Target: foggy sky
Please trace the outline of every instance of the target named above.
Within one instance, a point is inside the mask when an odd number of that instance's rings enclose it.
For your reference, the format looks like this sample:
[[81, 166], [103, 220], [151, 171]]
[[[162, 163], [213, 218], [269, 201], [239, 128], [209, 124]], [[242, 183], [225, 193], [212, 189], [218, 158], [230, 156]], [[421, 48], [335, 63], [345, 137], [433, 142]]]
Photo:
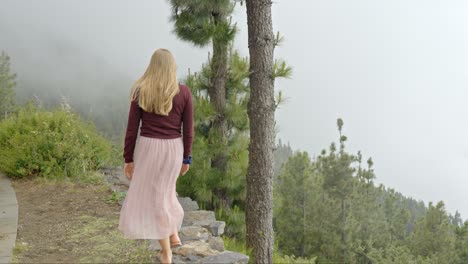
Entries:
[[[340, 117], [344, 120], [344, 133], [348, 138], [347, 147], [352, 152], [362, 151], [364, 158], [373, 157], [376, 181], [425, 203], [443, 200], [450, 214], [459, 209], [464, 219], [468, 218], [468, 137], [467, 75], [468, 67], [468, 19], [464, 16], [468, 8], [466, 1], [396, 0], [312, 1], [284, 0], [273, 4], [273, 27], [285, 37], [285, 42], [275, 50], [275, 55], [286, 60], [293, 68], [293, 79], [276, 81], [276, 91], [281, 90], [288, 99], [276, 112], [280, 138], [294, 149], [307, 151], [312, 156], [317, 155], [333, 141], [338, 141], [336, 119]], [[172, 50], [178, 64], [178, 75], [183, 79], [189, 67], [195, 72], [206, 60], [209, 47], [197, 48], [180, 40], [171, 32], [173, 27], [169, 21], [170, 9], [167, 1], [161, 0], [116, 1], [50, 0], [44, 1], [0, 0], [0, 49], [7, 51], [12, 58], [12, 69], [18, 73], [19, 89], [37, 79], [44, 85], [65, 93], [67, 87], [73, 87], [78, 80], [84, 83], [79, 92], [101, 95], [116, 93], [127, 96], [131, 83], [143, 73], [154, 50], [163, 47]], [[235, 45], [242, 55], [248, 56], [245, 5], [237, 7], [233, 21], [238, 21], [239, 31]], [[96, 91], [95, 83], [109, 82], [115, 90]]]

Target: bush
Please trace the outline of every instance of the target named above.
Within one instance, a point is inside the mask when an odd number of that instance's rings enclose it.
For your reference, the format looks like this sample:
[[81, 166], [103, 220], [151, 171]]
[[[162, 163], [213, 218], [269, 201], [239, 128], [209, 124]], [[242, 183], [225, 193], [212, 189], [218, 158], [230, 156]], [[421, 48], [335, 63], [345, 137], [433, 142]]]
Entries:
[[5, 119], [0, 122], [0, 170], [12, 177], [38, 176], [52, 179], [80, 177], [84, 176], [89, 172], [101, 168], [109, 161], [112, 150], [111, 144], [99, 134], [92, 123], [81, 120], [79, 116], [66, 107], [57, 108], [49, 111], [36, 107], [30, 103], [21, 108], [16, 114]]

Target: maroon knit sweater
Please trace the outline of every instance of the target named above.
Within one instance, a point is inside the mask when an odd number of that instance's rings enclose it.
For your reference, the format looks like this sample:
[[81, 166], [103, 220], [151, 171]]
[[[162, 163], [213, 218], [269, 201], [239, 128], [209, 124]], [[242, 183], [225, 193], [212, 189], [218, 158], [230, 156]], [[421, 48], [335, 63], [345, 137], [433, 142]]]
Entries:
[[[190, 90], [187, 86], [179, 84], [180, 91], [173, 99], [173, 106], [168, 116], [161, 115], [144, 111], [138, 104], [137, 100], [131, 101], [126, 132], [123, 157], [127, 163], [133, 162], [133, 157], [140, 121], [141, 120], [140, 136], [168, 139], [180, 137], [183, 137], [184, 152], [182, 157], [187, 158], [191, 154], [194, 132], [192, 95]], [[180, 128], [183, 124], [183, 130]]]

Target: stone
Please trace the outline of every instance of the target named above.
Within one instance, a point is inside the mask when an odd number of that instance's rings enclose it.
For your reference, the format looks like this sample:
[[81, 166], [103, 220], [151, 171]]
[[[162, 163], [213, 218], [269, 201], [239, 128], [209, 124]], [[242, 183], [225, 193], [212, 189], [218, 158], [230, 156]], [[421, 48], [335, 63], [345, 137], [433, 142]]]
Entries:
[[185, 212], [183, 222], [183, 226], [189, 226], [191, 225], [196, 226], [209, 226], [216, 221], [215, 215], [213, 211], [201, 210], [195, 210], [197, 211], [193, 211]]
[[209, 238], [210, 234], [208, 230], [206, 228], [198, 226], [183, 226], [179, 232], [179, 237], [180, 237], [182, 241], [199, 240], [206, 240]]
[[212, 249], [208, 243], [204, 241], [191, 241], [187, 243], [185, 243], [181, 246], [176, 248], [173, 248], [173, 253], [184, 256], [185, 257], [191, 254], [203, 256], [203, 257], [213, 255], [219, 254], [220, 252], [216, 250]]
[[182, 260], [182, 258], [180, 256], [173, 254], [172, 261], [172, 263], [177, 264], [186, 264], [186, 262]]
[[185, 212], [199, 210], [199, 207], [197, 202], [192, 200], [190, 197], [178, 197], [179, 202], [183, 208]]
[[211, 232], [213, 236], [219, 236], [223, 234], [224, 233], [225, 223], [224, 221], [216, 221], [211, 224], [210, 223], [209, 229]]
[[155, 239], [150, 239], [149, 242], [148, 250], [153, 251], [161, 250], [161, 247], [159, 241]]
[[128, 179], [125, 175], [122, 167], [113, 168], [107, 167], [101, 170], [105, 177], [108, 182], [115, 185], [123, 185], [128, 187], [130, 183]]
[[223, 252], [225, 250], [224, 246], [224, 242], [222, 238], [220, 237], [210, 237], [208, 241], [210, 247], [218, 251]]
[[218, 264], [222, 263], [229, 264], [247, 264], [249, 260], [249, 256], [236, 252], [229, 251], [225, 251], [221, 253], [221, 254], [208, 256], [203, 258], [199, 260], [198, 264]]
[[193, 254], [189, 254], [185, 257], [191, 262], [196, 262], [201, 258], [198, 256]]

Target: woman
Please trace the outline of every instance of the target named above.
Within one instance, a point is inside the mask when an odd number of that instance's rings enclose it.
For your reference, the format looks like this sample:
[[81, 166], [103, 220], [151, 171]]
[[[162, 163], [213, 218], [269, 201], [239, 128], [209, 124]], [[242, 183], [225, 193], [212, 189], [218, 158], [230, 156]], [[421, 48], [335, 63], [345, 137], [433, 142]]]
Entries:
[[[162, 249], [158, 255], [162, 263], [172, 263], [172, 252], [171, 247], [182, 245], [178, 235], [184, 216], [184, 211], [176, 196], [176, 182], [179, 174], [185, 175], [188, 170], [192, 160], [191, 151], [194, 133], [192, 95], [190, 90], [187, 86], [178, 84], [176, 73], [176, 63], [171, 53], [165, 49], [158, 49], [153, 54], [150, 63], [142, 77], [133, 85], [131, 92], [131, 100], [125, 139], [124, 154], [125, 164], [124, 170], [131, 183], [121, 209], [118, 229], [122, 231], [125, 238], [134, 239], [158, 239]], [[136, 142], [141, 119], [140, 138]]]

